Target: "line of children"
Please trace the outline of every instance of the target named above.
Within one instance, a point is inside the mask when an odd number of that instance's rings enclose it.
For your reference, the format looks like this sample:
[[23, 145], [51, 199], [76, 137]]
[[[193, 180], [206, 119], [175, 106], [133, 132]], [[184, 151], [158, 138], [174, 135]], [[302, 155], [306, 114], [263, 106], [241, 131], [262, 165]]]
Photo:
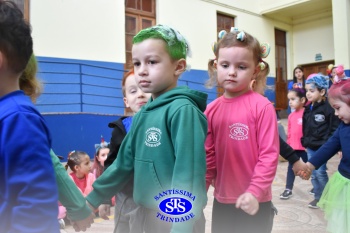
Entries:
[[212, 232], [218, 232], [222, 233], [229, 232], [271, 232], [273, 220], [272, 195], [271, 186], [277, 169], [279, 150], [279, 138], [277, 128], [277, 122], [275, 110], [271, 102], [261, 95], [266, 83], [266, 77], [269, 72], [269, 65], [263, 60], [268, 54], [268, 48], [261, 46], [257, 39], [247, 33], [234, 28], [228, 33], [219, 33], [220, 41], [214, 46], [215, 59], [210, 61], [208, 66], [211, 83], [217, 82], [224, 90], [223, 96], [210, 103], [205, 112], [208, 122], [208, 133], [205, 144], [207, 156], [207, 171], [206, 176], [207, 190], [210, 184], [214, 183], [214, 200], [212, 218]]
[[[133, 199], [133, 174], [129, 180], [129, 181], [121, 191], [116, 194], [115, 217], [114, 215], [115, 225], [115, 233], [143, 232], [139, 224], [137, 224], [138, 219], [137, 210], [138, 206]], [[135, 114], [147, 103], [151, 95], [150, 93], [144, 93], [138, 85], [136, 81], [133, 69], [124, 74], [122, 81], [122, 93], [124, 97], [123, 99], [126, 107], [129, 108]], [[133, 116], [124, 116], [113, 122], [109, 123], [108, 127], [113, 128], [110, 146], [110, 152], [105, 163], [105, 169], [107, 169], [115, 160], [122, 142], [127, 134], [130, 130]]]
[[[313, 157], [309, 159], [308, 164], [311, 171], [318, 169], [322, 166], [340, 150], [342, 150], [342, 156], [338, 168], [327, 184], [317, 205], [323, 209], [328, 222], [327, 227], [327, 231], [334, 233], [350, 232], [350, 201], [349, 197], [350, 189], [350, 149], [349, 145], [350, 137], [350, 80], [343, 80], [338, 83], [334, 83], [330, 89], [328, 95], [330, 104], [335, 110], [335, 114], [341, 121], [340, 125], [334, 133], [323, 146], [316, 151]], [[306, 175], [303, 172], [297, 173], [304, 178], [308, 179], [312, 173]]]
[[[188, 43], [181, 34], [172, 28], [164, 25], [159, 25], [141, 30], [133, 39], [132, 53], [136, 82], [143, 92], [151, 94], [151, 99], [133, 118], [131, 128], [120, 147], [117, 158], [109, 168], [95, 181], [93, 190], [86, 198], [93, 208], [97, 208], [104, 200], [110, 198], [122, 189], [134, 173], [134, 189], [133, 193], [134, 201], [141, 207], [137, 210], [143, 216], [143, 221], [138, 222], [146, 233], [153, 233], [180, 232], [185, 233], [195, 231], [204, 233], [205, 223], [198, 224], [199, 230], [194, 226], [197, 219], [201, 219], [207, 200], [205, 185], [205, 173], [206, 167], [204, 143], [207, 132], [207, 121], [203, 112], [206, 108], [207, 94], [192, 90], [187, 87], [177, 87], [177, 82], [180, 75], [185, 71], [187, 66], [186, 57], [189, 51]], [[175, 193], [177, 189], [191, 196], [192, 208], [187, 221], [170, 221], [175, 216], [166, 214], [159, 209], [160, 202], [171, 199], [175, 201], [185, 197]]]
[[[293, 149], [299, 158], [303, 159], [303, 162], [307, 162], [307, 154], [304, 147], [301, 145], [302, 129], [302, 121], [304, 110], [304, 106], [306, 102], [306, 93], [304, 88], [298, 88], [300, 87], [291, 89], [288, 93], [289, 105], [294, 111], [289, 114], [288, 119], [288, 125], [287, 142]], [[292, 193], [295, 177], [294, 171], [292, 170], [293, 164], [289, 162], [287, 173], [286, 182], [286, 186], [284, 192], [280, 196], [281, 199], [289, 199], [293, 195]]]
[[[305, 107], [302, 121], [303, 123], [303, 135], [301, 139], [302, 146], [306, 148], [307, 150], [308, 159], [311, 159], [316, 151], [329, 139], [338, 126], [339, 120], [334, 114], [334, 109], [329, 104], [326, 97], [328, 86], [327, 78], [321, 74], [310, 74], [306, 81], [306, 96], [310, 104]], [[310, 202], [308, 206], [315, 209], [319, 208], [317, 204], [322, 194], [324, 188], [329, 179], [326, 170], [326, 164], [322, 164], [317, 170], [313, 171], [311, 179], [314, 195], [314, 200]]]

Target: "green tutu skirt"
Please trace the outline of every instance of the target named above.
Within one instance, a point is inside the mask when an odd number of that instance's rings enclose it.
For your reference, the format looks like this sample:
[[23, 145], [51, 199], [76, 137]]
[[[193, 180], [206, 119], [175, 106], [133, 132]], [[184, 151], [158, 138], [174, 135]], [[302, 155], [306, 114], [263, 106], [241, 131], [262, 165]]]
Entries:
[[348, 179], [343, 176], [337, 171], [331, 178], [328, 182], [323, 192], [319, 202], [318, 201], [318, 206], [323, 209], [325, 213], [325, 217], [327, 221], [327, 231], [334, 233], [350, 233], [350, 179]]

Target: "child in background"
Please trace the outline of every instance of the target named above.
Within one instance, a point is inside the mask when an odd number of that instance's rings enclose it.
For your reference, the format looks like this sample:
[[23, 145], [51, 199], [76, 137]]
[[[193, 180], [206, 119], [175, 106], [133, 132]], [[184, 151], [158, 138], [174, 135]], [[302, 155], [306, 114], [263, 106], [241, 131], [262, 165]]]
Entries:
[[92, 185], [95, 180], [95, 179], [94, 175], [89, 171], [91, 171], [90, 158], [87, 153], [86, 153], [82, 151], [76, 151], [74, 150], [68, 154], [67, 162], [66, 166], [65, 164], [66, 169], [70, 168], [72, 172], [70, 174], [71, 177], [84, 196], [86, 196], [93, 190]]
[[[327, 78], [321, 74], [311, 74], [306, 81], [306, 96], [310, 104], [305, 106], [302, 122], [303, 122], [303, 135], [301, 139], [302, 146], [307, 149], [308, 160], [312, 158], [315, 152], [324, 144], [337, 128], [340, 120], [334, 115], [334, 111], [327, 101], [326, 96], [328, 85]], [[317, 170], [313, 171], [311, 179], [314, 195], [314, 200], [309, 203], [308, 206], [315, 209], [319, 208], [317, 204], [322, 194], [324, 188], [329, 179], [326, 170], [326, 164], [324, 164]]]
[[208, 84], [213, 85], [217, 79], [219, 85], [225, 90], [223, 95], [209, 104], [205, 112], [208, 122], [208, 132], [205, 144], [207, 156], [207, 168], [206, 179], [207, 189], [214, 181], [214, 200], [212, 218], [212, 233], [240, 232], [259, 233], [271, 232], [273, 220], [272, 197], [271, 187], [277, 168], [279, 152], [279, 139], [275, 109], [270, 101], [261, 95], [265, 87], [266, 77], [269, 72], [269, 65], [261, 59], [267, 57], [269, 50], [268, 44], [260, 44], [257, 39], [245, 32], [232, 28], [230, 33], [220, 32], [218, 44], [213, 46], [216, 59], [210, 61], [208, 65], [210, 79]]
[[51, 139], [50, 133], [44, 119], [28, 97], [20, 88], [19, 80], [33, 52], [33, 43], [30, 25], [25, 21], [22, 13], [15, 3], [8, 1], [0, 1], [0, 127], [0, 232], [42, 232], [59, 233], [59, 225], [57, 220], [58, 212], [58, 193], [53, 165], [50, 157]]
[[293, 73], [293, 81], [289, 82], [288, 86], [288, 90], [290, 90], [294, 88], [305, 88], [305, 79], [303, 71], [303, 68], [299, 66], [298, 66], [294, 68]]
[[101, 136], [101, 143], [97, 144], [95, 144], [95, 148], [96, 152], [95, 151], [94, 161], [92, 167], [92, 172], [94, 175], [96, 180], [103, 172], [104, 170], [104, 164], [110, 151], [109, 147], [108, 147], [109, 145], [106, 141], [105, 143], [103, 136]]
[[[94, 183], [94, 189], [87, 197], [87, 201], [95, 208], [104, 200], [110, 198], [122, 189], [134, 173], [134, 188], [133, 195], [135, 203], [141, 206], [136, 211], [143, 216], [143, 220], [138, 222], [146, 233], [158, 233], [179, 232], [188, 233], [193, 231], [200, 232], [205, 232], [205, 223], [197, 225], [200, 230], [193, 226], [197, 219], [202, 220], [203, 212], [207, 199], [205, 188], [205, 154], [204, 145], [207, 129], [207, 122], [203, 112], [206, 108], [207, 94], [192, 90], [187, 87], [177, 87], [178, 78], [185, 71], [187, 66], [186, 57], [189, 51], [188, 43], [181, 34], [174, 29], [164, 25], [158, 25], [140, 31], [133, 39], [132, 55], [136, 82], [143, 92], [151, 94], [151, 100], [133, 117], [131, 127], [119, 150], [117, 158], [113, 163]], [[171, 211], [168, 215], [160, 209], [160, 203], [170, 197], [174, 202], [186, 197], [175, 190], [183, 190], [181, 192], [196, 198], [187, 199], [192, 205], [187, 221], [175, 221], [176, 216]]]
[[[323, 209], [328, 222], [327, 231], [334, 233], [350, 232], [350, 195], [349, 197], [350, 189], [350, 110], [350, 80], [343, 80], [338, 83], [334, 83], [330, 89], [328, 94], [329, 102], [335, 110], [335, 115], [342, 121], [332, 137], [320, 148], [316, 151], [314, 155], [307, 164], [309, 165], [311, 170], [317, 169], [327, 162], [331, 158], [340, 150], [342, 150], [342, 156], [338, 167], [338, 171], [333, 174], [326, 186], [320, 200], [317, 205]], [[302, 177], [308, 179], [310, 176], [310, 172], [307, 177]]]
[[[136, 213], [136, 209], [138, 208], [133, 199], [133, 174], [132, 177], [122, 190], [116, 194], [115, 217], [114, 216], [116, 233], [140, 232], [139, 228], [139, 224], [135, 223], [138, 221]], [[137, 84], [133, 69], [124, 74], [122, 81], [122, 92], [124, 97], [123, 99], [126, 107], [131, 109], [130, 110], [135, 114], [140, 111], [141, 107], [145, 105], [149, 99], [151, 95], [150, 93], [144, 93]], [[110, 152], [105, 163], [105, 169], [107, 169], [115, 160], [122, 142], [130, 129], [133, 116], [124, 116], [113, 122], [109, 123], [108, 127], [113, 128], [110, 146]]]
[[[302, 119], [304, 111], [304, 106], [306, 102], [306, 92], [304, 88], [294, 88], [288, 92], [289, 105], [292, 109], [296, 109], [288, 117], [288, 135], [287, 142], [293, 149], [299, 158], [301, 158], [306, 164], [307, 160], [307, 154], [304, 147], [301, 145], [302, 129]], [[286, 186], [284, 192], [280, 195], [280, 199], [289, 199], [293, 195], [292, 192], [295, 176], [293, 169], [292, 171], [293, 164], [289, 162], [287, 173], [286, 182]]]

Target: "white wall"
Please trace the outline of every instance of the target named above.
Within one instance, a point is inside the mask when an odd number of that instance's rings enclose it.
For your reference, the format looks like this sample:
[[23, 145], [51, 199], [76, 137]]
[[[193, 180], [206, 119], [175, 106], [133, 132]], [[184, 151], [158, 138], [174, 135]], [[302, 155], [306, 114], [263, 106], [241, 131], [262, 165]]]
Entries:
[[303, 64], [316, 62], [315, 60], [315, 56], [317, 53], [321, 53], [323, 61], [330, 60], [334, 59], [334, 48], [333, 29], [333, 25], [332, 18], [326, 18], [294, 26], [293, 31], [293, 52], [294, 62], [295, 66], [299, 64]]
[[31, 1], [30, 10], [30, 22], [33, 29], [34, 51], [37, 56], [41, 56], [78, 59], [114, 62], [125, 62], [125, 39], [124, 34], [125, 16], [124, 1], [116, 0], [48, 0], [37, 0]]

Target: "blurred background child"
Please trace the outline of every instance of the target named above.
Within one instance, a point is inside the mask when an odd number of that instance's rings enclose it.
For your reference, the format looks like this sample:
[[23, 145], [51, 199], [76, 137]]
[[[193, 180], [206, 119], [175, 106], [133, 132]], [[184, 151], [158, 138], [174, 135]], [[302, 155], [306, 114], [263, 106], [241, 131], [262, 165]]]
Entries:
[[95, 180], [95, 176], [91, 173], [91, 168], [90, 159], [89, 155], [85, 152], [81, 151], [77, 151], [73, 150], [75, 151], [70, 152], [68, 156], [67, 164], [65, 165], [66, 169], [70, 168], [72, 172], [70, 174], [71, 177], [84, 196], [86, 196], [93, 190], [92, 185]]
[[105, 142], [105, 141], [102, 135], [101, 138], [101, 143], [97, 144], [95, 144], [95, 148], [96, 152], [95, 151], [94, 161], [92, 167], [92, 172], [94, 175], [96, 180], [103, 172], [104, 170], [104, 165], [105, 161], [107, 158], [108, 154], [110, 151], [109, 147], [109, 143]]
[[[289, 106], [294, 110], [288, 117], [288, 123], [287, 142], [293, 149], [299, 158], [303, 159], [303, 162], [307, 162], [307, 154], [304, 147], [301, 145], [302, 129], [302, 119], [304, 111], [304, 105], [306, 102], [306, 92], [304, 88], [297, 87], [292, 89], [288, 92]], [[293, 187], [295, 178], [294, 171], [292, 170], [293, 164], [289, 163], [287, 171], [286, 186], [284, 192], [280, 195], [280, 199], [289, 199], [293, 195], [292, 192]]]
[[305, 88], [305, 79], [303, 71], [303, 68], [299, 66], [298, 66], [294, 68], [293, 73], [293, 79], [288, 85], [288, 90], [290, 90], [294, 88]]

